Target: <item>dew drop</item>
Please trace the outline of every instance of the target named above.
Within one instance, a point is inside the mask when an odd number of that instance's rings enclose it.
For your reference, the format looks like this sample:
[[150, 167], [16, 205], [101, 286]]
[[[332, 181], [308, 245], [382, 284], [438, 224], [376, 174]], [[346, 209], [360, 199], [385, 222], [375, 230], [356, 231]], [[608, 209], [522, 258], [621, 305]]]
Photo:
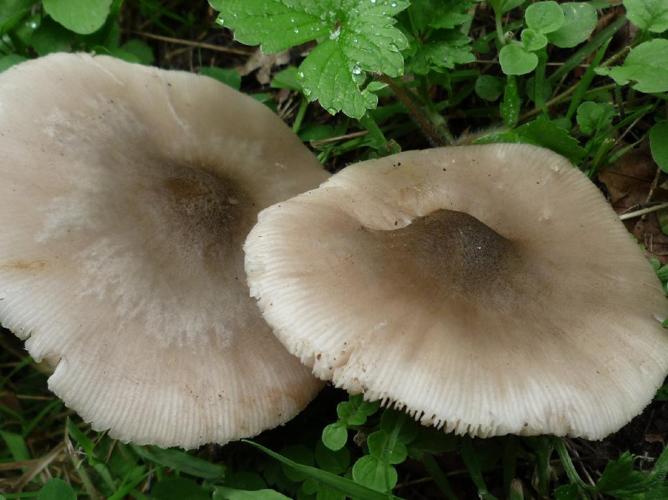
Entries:
[[352, 69], [352, 73], [355, 75], [360, 75], [362, 71], [359, 65], [357, 64], [355, 64]]
[[336, 30], [331, 33], [329, 38], [332, 40], [337, 40], [339, 37], [341, 33], [341, 28], [340, 26], [336, 28]]

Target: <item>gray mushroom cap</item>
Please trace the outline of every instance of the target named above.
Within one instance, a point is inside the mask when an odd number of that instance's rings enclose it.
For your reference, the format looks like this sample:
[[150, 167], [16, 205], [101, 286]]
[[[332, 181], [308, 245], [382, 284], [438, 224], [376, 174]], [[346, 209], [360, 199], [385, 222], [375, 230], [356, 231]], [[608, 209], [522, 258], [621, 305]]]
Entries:
[[190, 448], [209, 442], [223, 442], [252, 435], [285, 422], [303, 408], [317, 392], [321, 384], [275, 339], [249, 294], [244, 275], [242, 244], [260, 209], [317, 185], [328, 176], [294, 134], [265, 106], [207, 77], [128, 64], [112, 58], [60, 53], [16, 66], [0, 77], [0, 321], [22, 339], [35, 360], [48, 359], [55, 368], [48, 387], [98, 430], [109, 429], [112, 436], [127, 441]]
[[285, 346], [311, 368], [317, 376], [347, 390], [403, 408], [422, 423], [473, 436], [553, 434], [599, 439], [623, 426], [649, 403], [668, 371], [668, 335], [661, 326], [668, 306], [657, 278], [638, 247], [594, 185], [563, 158], [547, 150], [524, 144], [455, 147], [404, 153], [347, 167], [317, 189], [265, 209], [245, 242], [247, 279], [264, 315]]

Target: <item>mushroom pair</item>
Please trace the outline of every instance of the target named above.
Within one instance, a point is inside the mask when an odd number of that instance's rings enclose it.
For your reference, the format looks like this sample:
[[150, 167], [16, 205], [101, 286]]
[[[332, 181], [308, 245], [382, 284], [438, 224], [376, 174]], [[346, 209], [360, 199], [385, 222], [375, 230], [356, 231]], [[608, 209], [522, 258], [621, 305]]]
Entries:
[[264, 210], [245, 243], [247, 281], [265, 317], [282, 343], [320, 378], [346, 390], [406, 410], [423, 424], [474, 436], [551, 434], [600, 439], [624, 425], [648, 404], [668, 371], [668, 335], [661, 325], [668, 309], [661, 286], [640, 250], [594, 185], [565, 159], [545, 149], [527, 145], [499, 144], [445, 148], [400, 154], [347, 167], [318, 188]]
[[242, 244], [260, 209], [314, 187], [328, 177], [315, 158], [281, 120], [259, 102], [207, 77], [129, 64], [109, 57], [78, 54], [57, 54], [12, 67], [0, 76], [0, 322], [20, 337], [35, 360], [47, 360], [54, 370], [48, 387], [95, 428], [122, 440], [188, 448], [250, 436], [289, 420], [308, 403], [322, 385], [284, 349], [263, 320], [246, 286]]
[[[33, 357], [49, 361], [55, 369], [48, 386], [95, 427], [123, 440], [186, 448], [248, 436], [287, 421], [313, 397], [321, 385], [309, 372], [342, 388], [404, 408], [423, 423], [478, 436], [545, 433], [600, 438], [622, 426], [648, 403], [668, 369], [668, 338], [659, 324], [667, 316], [664, 295], [638, 248], [594, 186], [564, 159], [538, 147], [513, 145], [459, 147], [407, 153], [350, 166], [313, 191], [282, 201], [317, 185], [327, 177], [314, 158], [281, 121], [259, 103], [208, 78], [132, 65], [111, 58], [59, 54], [17, 66], [0, 76], [0, 321], [22, 338]], [[307, 366], [286, 352], [262, 318], [245, 284], [246, 274], [253, 295], [281, 343]], [[242, 245], [260, 209], [269, 205], [246, 240], [245, 273]]]

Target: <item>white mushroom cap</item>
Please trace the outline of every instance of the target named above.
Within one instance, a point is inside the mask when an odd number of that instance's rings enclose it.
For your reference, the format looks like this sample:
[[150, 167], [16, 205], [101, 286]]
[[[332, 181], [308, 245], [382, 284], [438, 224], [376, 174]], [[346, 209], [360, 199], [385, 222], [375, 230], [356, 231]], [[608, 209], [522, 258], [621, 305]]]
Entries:
[[34, 359], [47, 359], [56, 367], [48, 386], [97, 430], [109, 429], [112, 436], [122, 440], [188, 448], [253, 435], [289, 420], [311, 400], [321, 384], [281, 346], [261, 317], [245, 283], [242, 244], [260, 209], [318, 184], [327, 177], [317, 160], [267, 107], [207, 77], [128, 64], [109, 57], [57, 54], [11, 68], [0, 77], [0, 322], [24, 340]]
[[245, 243], [247, 280], [267, 320], [286, 347], [323, 379], [332, 380], [336, 386], [403, 408], [423, 423], [474, 436], [551, 434], [601, 438], [624, 425], [648, 404], [668, 371], [668, 334], [660, 326], [668, 308], [661, 287], [642, 253], [594, 185], [563, 158], [547, 150], [528, 145], [486, 145], [408, 152], [347, 167], [319, 188], [264, 210]]

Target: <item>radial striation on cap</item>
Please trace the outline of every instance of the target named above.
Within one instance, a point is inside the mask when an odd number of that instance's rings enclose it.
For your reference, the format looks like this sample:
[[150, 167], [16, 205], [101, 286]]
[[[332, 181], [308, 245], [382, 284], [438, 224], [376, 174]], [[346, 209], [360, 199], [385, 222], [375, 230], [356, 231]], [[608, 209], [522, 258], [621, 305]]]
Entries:
[[242, 244], [260, 209], [316, 186], [326, 178], [326, 173], [294, 134], [266, 106], [207, 77], [125, 63], [114, 58], [59, 54], [15, 66], [0, 76], [0, 322], [23, 340], [34, 359], [46, 359], [54, 368], [48, 387], [98, 430], [107, 430], [121, 440], [187, 448], [251, 436], [289, 420], [309, 402], [321, 385], [274, 337], [249, 295], [244, 273]]
[[660, 284], [642, 252], [594, 185], [562, 157], [535, 146], [506, 144], [446, 148], [400, 154], [347, 167], [317, 189], [265, 209], [245, 242], [247, 279], [264, 315], [284, 345], [319, 376], [345, 389], [404, 409], [424, 424], [472, 436], [556, 434], [598, 439], [620, 428], [648, 404], [668, 372], [668, 335], [661, 326], [668, 309]]

